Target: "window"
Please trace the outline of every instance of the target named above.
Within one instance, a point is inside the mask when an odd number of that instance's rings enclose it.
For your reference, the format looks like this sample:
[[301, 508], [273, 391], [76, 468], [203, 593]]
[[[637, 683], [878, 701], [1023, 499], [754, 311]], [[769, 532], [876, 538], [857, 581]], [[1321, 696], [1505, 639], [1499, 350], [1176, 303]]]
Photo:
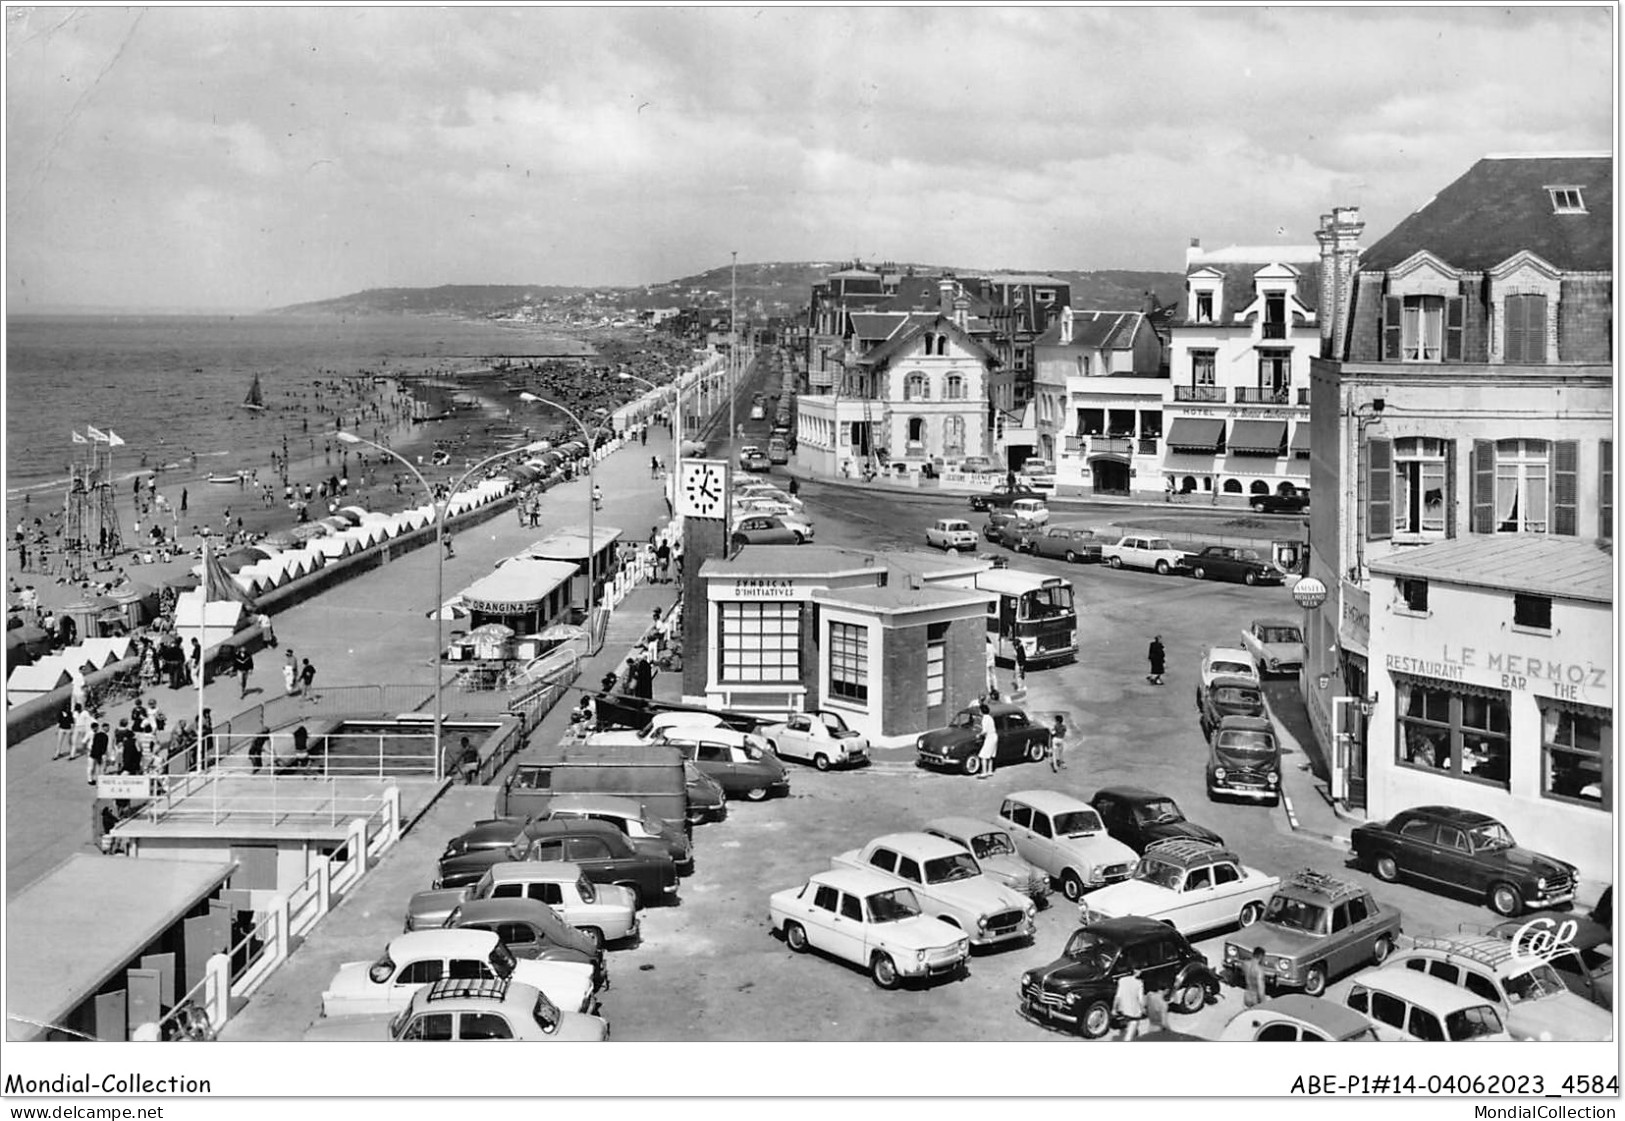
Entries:
[[856, 624], [831, 622], [828, 649], [830, 692], [832, 697], [863, 702], [867, 702], [869, 690], [868, 681], [868, 627]]
[[1369, 916], [1367, 900], [1362, 896], [1349, 899], [1347, 905], [1349, 920], [1351, 924], [1358, 924], [1366, 921]]
[[1612, 458], [1612, 440], [1601, 440], [1599, 444], [1600, 469], [1599, 490], [1599, 520], [1598, 537], [1603, 540], [1612, 540], [1614, 535], [1613, 531]]
[[1425, 1041], [1445, 1041], [1445, 1035], [1441, 1024], [1436, 1016], [1419, 1007], [1413, 1007], [1410, 1016], [1408, 1032], [1415, 1038]]
[[1371, 991], [1370, 996], [1370, 1016], [1395, 1028], [1403, 1028], [1405, 1023], [1406, 1006], [1403, 1001], [1379, 991]]
[[1331, 927], [1333, 933], [1347, 929], [1351, 924], [1347, 903], [1338, 905], [1334, 908]]
[[1547, 631], [1552, 629], [1552, 601], [1550, 597], [1531, 594], [1516, 593], [1514, 597], [1513, 624], [1517, 626]]
[[1037, 811], [1033, 813], [1032, 826], [1033, 832], [1040, 837], [1048, 838], [1052, 837], [1053, 833], [1048, 815]]
[[448, 1013], [434, 1013], [421, 1015], [414, 1019], [401, 1035], [400, 1039], [415, 1041], [449, 1041], [453, 1039], [452, 1024], [452, 1016]]
[[1556, 186], [1547, 188], [1552, 205], [1554, 214], [1583, 214], [1587, 213], [1583, 198], [1582, 188], [1575, 186]]
[[962, 375], [956, 373], [947, 375], [945, 382], [945, 398], [949, 400], [963, 400], [965, 396], [965, 380]]
[[839, 894], [835, 888], [827, 885], [819, 885], [815, 893], [814, 906], [833, 913], [837, 910]]
[[863, 921], [861, 902], [857, 897], [843, 892], [840, 898], [840, 907], [842, 917], [860, 922]]
[[947, 459], [956, 460], [963, 457], [965, 449], [965, 419], [958, 415], [951, 415], [943, 418], [943, 454]]
[[1541, 701], [1542, 737], [1542, 794], [1549, 798], [1573, 800], [1612, 811], [1612, 716], [1604, 710], [1580, 709], [1549, 701]]
[[[1508, 694], [1503, 692], [1473, 688], [1474, 692], [1457, 692], [1408, 679], [1400, 680], [1396, 674], [1397, 706], [1397, 762], [1405, 766], [1444, 773], [1453, 777], [1508, 786], [1510, 769]], [[1439, 843], [1448, 847], [1454, 840], [1441, 831]]]
[[1286, 403], [1290, 389], [1291, 373], [1291, 351], [1260, 350], [1258, 354], [1258, 385], [1260, 390], [1266, 392], [1272, 400], [1278, 403]]
[[919, 863], [911, 858], [899, 857], [896, 874], [900, 877], [915, 883], [923, 883]]
[[800, 652], [801, 606], [794, 602], [725, 602], [720, 605], [720, 630], [719, 643], [720, 681], [732, 683], [793, 683], [801, 680]]
[[1249, 493], [1253, 495], [1266, 495], [1271, 493], [1270, 488], [1268, 483], [1262, 480], [1256, 480], [1248, 486]]
[[904, 386], [904, 400], [929, 400], [929, 382], [926, 375], [921, 372], [911, 372], [906, 376]]
[[1082, 436], [1093, 436], [1103, 434], [1105, 426], [1105, 409], [1078, 409], [1078, 434]]
[[1226, 479], [1223, 484], [1223, 492], [1229, 494], [1239, 494], [1243, 493], [1243, 486], [1240, 480], [1234, 479]]
[[1465, 302], [1461, 298], [1426, 295], [1388, 296], [1385, 301], [1383, 323], [1383, 358], [1390, 361], [1423, 362], [1461, 361]]
[[1465, 972], [1462, 984], [1468, 991], [1481, 998], [1497, 1003], [1502, 1003], [1503, 998], [1494, 982], [1482, 974], [1469, 970]]
[[1549, 446], [1545, 441], [1516, 439], [1498, 441], [1495, 448], [1496, 460], [1495, 504], [1497, 532], [1521, 532], [1544, 533], [1547, 529], [1549, 489]]
[[1285, 1022], [1278, 1022], [1269, 1025], [1262, 1029], [1255, 1037], [1257, 1041], [1276, 1042], [1293, 1042], [1298, 1041], [1298, 1030], [1295, 1025]]
[[929, 624], [927, 631], [926, 666], [926, 704], [928, 708], [944, 704], [946, 697], [946, 645], [948, 625], [944, 623]]
[[1049, 289], [1037, 289], [1034, 293], [1034, 297], [1036, 302], [1041, 305], [1052, 305], [1055, 301], [1056, 295], [1054, 291]]
[[1395, 583], [1396, 597], [1406, 610], [1425, 614], [1428, 610], [1428, 580], [1421, 578], [1398, 578]]
[[514, 1038], [510, 1026], [504, 1017], [497, 1013], [465, 1012], [461, 1014], [460, 1039], [467, 1041], [509, 1040]]
[[1507, 364], [1544, 364], [1547, 360], [1547, 297], [1542, 294], [1508, 295], [1504, 302], [1503, 331], [1503, 357]]
[[1200, 323], [1212, 323], [1214, 318], [1214, 294], [1210, 291], [1199, 291], [1195, 294], [1195, 320]]
[[1192, 385], [1197, 386], [1212, 386], [1216, 384], [1216, 350], [1192, 350], [1191, 354], [1192, 366]]
[[1453, 473], [1452, 466], [1454, 442], [1424, 437], [1410, 437], [1393, 440], [1393, 533], [1443, 535], [1446, 531], [1447, 489]]
[[1214, 883], [1216, 887], [1231, 883], [1239, 882], [1240, 874], [1235, 866], [1228, 864], [1213, 865]]
[[1473, 441], [1471, 481], [1471, 530], [1475, 533], [1548, 533], [1571, 536], [1578, 534], [1578, 442], [1512, 439], [1496, 441]]
[[1262, 326], [1263, 337], [1269, 339], [1285, 339], [1287, 329], [1286, 304], [1285, 294], [1280, 292], [1272, 292], [1264, 294], [1265, 308]]
[[1188, 892], [1209, 889], [1213, 886], [1211, 867], [1191, 870], [1186, 879], [1183, 890]]
[[1016, 804], [1012, 806], [1008, 805], [1003, 815], [1015, 825], [1024, 828], [1030, 828], [1032, 820], [1032, 812], [1030, 808], [1024, 805]]
[[895, 852], [887, 849], [878, 849], [871, 855], [870, 864], [889, 873], [895, 870], [897, 856]]
[[394, 980], [397, 985], [410, 985], [431, 984], [441, 979], [444, 962], [438, 960], [424, 960], [410, 963], [401, 969]]

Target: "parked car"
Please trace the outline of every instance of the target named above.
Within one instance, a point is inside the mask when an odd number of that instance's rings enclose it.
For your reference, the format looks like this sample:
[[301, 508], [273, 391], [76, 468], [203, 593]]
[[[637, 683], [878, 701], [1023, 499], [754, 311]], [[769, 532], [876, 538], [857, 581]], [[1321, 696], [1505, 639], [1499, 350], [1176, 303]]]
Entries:
[[1167, 795], [1142, 787], [1123, 785], [1101, 788], [1090, 801], [1110, 835], [1137, 853], [1143, 853], [1149, 845], [1161, 840], [1176, 838], [1202, 840], [1223, 846], [1223, 839], [1212, 830], [1188, 821], [1174, 800]]
[[1527, 908], [1542, 908], [1572, 901], [1578, 876], [1574, 865], [1518, 846], [1502, 822], [1476, 811], [1433, 805], [1406, 809], [1387, 820], [1363, 824], [1351, 830], [1351, 849], [1356, 862], [1387, 883], [1410, 877], [1482, 898], [1493, 911], [1512, 918]]
[[1200, 694], [1199, 709], [1199, 721], [1203, 737], [1207, 738], [1222, 720], [1230, 716], [1262, 717], [1266, 714], [1258, 681], [1239, 676], [1216, 676]]
[[1018, 473], [1019, 480], [1041, 491], [1054, 491], [1057, 482], [1054, 465], [1035, 458], [1024, 461]]
[[966, 520], [954, 518], [937, 519], [926, 531], [925, 537], [927, 545], [949, 551], [961, 550], [970, 551], [977, 547], [977, 533]]
[[790, 781], [784, 765], [759, 736], [730, 729], [681, 726], [667, 730], [667, 742], [677, 747], [706, 774], [719, 784], [728, 797], [759, 801], [772, 797], [789, 795]]
[[1268, 991], [1300, 990], [1311, 996], [1323, 996], [1329, 981], [1371, 962], [1382, 966], [1394, 948], [1401, 931], [1401, 913], [1378, 902], [1364, 886], [1306, 869], [1285, 880], [1270, 899], [1260, 920], [1248, 928], [1242, 938], [1225, 941], [1223, 967], [1228, 981], [1243, 985], [1242, 963], [1258, 947], [1264, 948]]
[[649, 842], [648, 847], [662, 848], [673, 858], [679, 876], [689, 876], [694, 870], [694, 859], [690, 838], [680, 824], [673, 824], [648, 813], [636, 799], [604, 795], [560, 794], [554, 796], [547, 808], [532, 821], [571, 819], [601, 821], [609, 824], [635, 843]]
[[982, 536], [988, 541], [1015, 552], [1028, 551], [1033, 536], [1040, 531], [1038, 527], [1017, 517], [1011, 510], [992, 510], [982, 530]]
[[728, 812], [725, 793], [717, 782], [699, 770], [692, 760], [684, 759], [687, 798], [689, 808], [686, 821], [689, 826], [705, 823], [725, 820]]
[[562, 862], [503, 861], [489, 866], [474, 884], [461, 888], [440, 888], [414, 894], [408, 904], [406, 931], [442, 928], [457, 908], [476, 900], [526, 898], [540, 901], [553, 909], [563, 921], [581, 932], [595, 946], [637, 938], [639, 926], [633, 892], [613, 885], [597, 885], [590, 881], [578, 865]]
[[772, 437], [769, 442], [767, 453], [770, 463], [775, 465], [788, 464], [789, 460], [788, 442], [784, 439], [779, 437]]
[[1070, 563], [1100, 562], [1104, 540], [1096, 536], [1090, 528], [1080, 526], [1050, 525], [1042, 533], [1032, 535], [1028, 542], [1027, 551], [1037, 556], [1060, 558]]
[[1490, 935], [1518, 945], [1530, 954], [1537, 954], [1553, 967], [1566, 987], [1599, 1007], [1611, 1010], [1614, 1006], [1614, 969], [1611, 931], [1593, 918], [1565, 912], [1538, 912], [1492, 927]]
[[1196, 703], [1199, 711], [1203, 709], [1206, 692], [1219, 677], [1245, 679], [1261, 691], [1261, 676], [1253, 656], [1243, 648], [1216, 647], [1205, 650], [1200, 667], [1196, 690]]
[[322, 994], [322, 1015], [331, 1016], [397, 1013], [411, 1001], [413, 994], [428, 984], [446, 978], [510, 979], [533, 985], [547, 994], [554, 1003], [574, 1011], [589, 1011], [595, 1006], [592, 968], [580, 964], [516, 959], [490, 930], [438, 930], [410, 932], [392, 939], [377, 960], [342, 963]]
[[1020, 856], [1049, 875], [1069, 901], [1078, 902], [1087, 890], [1128, 879], [1137, 863], [1136, 853], [1109, 835], [1097, 812], [1091, 806], [1065, 793], [1048, 790], [1027, 790], [1012, 793], [1002, 800], [997, 820], [1010, 833]]
[[1513, 1039], [1549, 1041], [1609, 1041], [1613, 1034], [1613, 1016], [1569, 989], [1553, 966], [1542, 955], [1520, 952], [1512, 942], [1489, 935], [1460, 934], [1455, 936], [1418, 936], [1410, 948], [1397, 950], [1386, 967], [1411, 969], [1464, 988], [1480, 998], [1491, 998]]
[[533, 985], [501, 979], [447, 978], [417, 989], [403, 1012], [397, 1014], [347, 1015], [320, 1019], [303, 1035], [306, 1042], [479, 1041], [600, 1042], [609, 1035], [608, 1022], [597, 1016], [561, 1010], [545, 993]]
[[1302, 669], [1305, 657], [1305, 645], [1302, 631], [1298, 624], [1283, 619], [1260, 619], [1252, 621], [1242, 633], [1242, 645], [1250, 653], [1261, 670], [1274, 674], [1295, 674]]
[[1356, 975], [1345, 1000], [1348, 1007], [1367, 1016], [1374, 1024], [1402, 1033], [1405, 1041], [1465, 1042], [1504, 1041], [1512, 1039], [1496, 1009], [1481, 996], [1438, 979], [1411, 970], [1386, 967]]
[[753, 544], [802, 544], [812, 538], [811, 524], [805, 522], [793, 523], [786, 515], [749, 515], [739, 518], [734, 524], [731, 536], [734, 546]]
[[748, 464], [752, 456], [759, 455], [765, 457], [765, 453], [758, 445], [744, 445], [738, 448], [738, 466], [748, 470]]
[[731, 499], [731, 512], [735, 520], [752, 515], [783, 515], [799, 514], [798, 510], [787, 501], [780, 498], [758, 493], [743, 493], [736, 490]]
[[1284, 573], [1272, 563], [1262, 558], [1256, 550], [1244, 547], [1218, 546], [1207, 546], [1192, 556], [1187, 564], [1191, 574], [1197, 580], [1212, 579], [1241, 582], [1248, 585], [1265, 584], [1281, 584], [1284, 580]]
[[1165, 538], [1135, 534], [1122, 536], [1116, 543], [1105, 545], [1102, 550], [1102, 559], [1113, 568], [1130, 567], [1153, 570], [1161, 576], [1187, 569], [1190, 554], [1174, 546]]
[[1023, 497], [1015, 500], [1006, 507], [1015, 518], [1032, 526], [1042, 526], [1047, 524], [1051, 513], [1042, 497]]
[[[958, 769], [969, 775], [978, 774], [982, 768], [978, 754], [982, 745], [981, 706], [970, 706], [956, 713], [947, 726], [922, 733], [916, 740], [917, 763], [926, 767]], [[1038, 762], [1049, 756], [1052, 729], [1031, 720], [1025, 710], [1016, 705], [1002, 702], [988, 705], [997, 733], [995, 766], [1022, 761]]]
[[1267, 718], [1250, 716], [1225, 716], [1211, 734], [1205, 776], [1207, 794], [1212, 801], [1225, 797], [1261, 801], [1273, 805], [1280, 804], [1281, 753], [1272, 723]]
[[771, 470], [772, 462], [768, 454], [760, 449], [756, 449], [743, 457], [743, 469], [749, 472], [766, 472]]
[[1193, 1015], [1216, 997], [1221, 985], [1203, 956], [1180, 933], [1164, 923], [1143, 917], [1124, 917], [1089, 923], [1071, 934], [1060, 958], [1023, 974], [1019, 983], [1020, 1011], [1027, 1018], [1046, 1025], [1060, 1023], [1091, 1039], [1103, 1036], [1111, 1029], [1113, 1002], [1118, 981], [1124, 974], [1137, 973], [1147, 991], [1173, 991], [1171, 1010]]
[[923, 912], [913, 890], [875, 871], [843, 869], [816, 873], [802, 885], [772, 894], [768, 906], [770, 928], [783, 936], [792, 952], [803, 953], [812, 948], [867, 969], [876, 986], [893, 990], [905, 979], [964, 975], [970, 944], [965, 933]]
[[995, 823], [964, 817], [935, 818], [925, 824], [923, 831], [959, 845], [975, 857], [984, 874], [1029, 897], [1041, 908], [1046, 904], [1051, 893], [1050, 879], [1047, 873], [1021, 857], [1009, 832]]
[[[512, 829], [512, 839], [506, 849], [474, 847], [453, 856], [442, 856], [434, 888], [439, 889], [465, 887], [478, 881], [490, 866], [508, 860], [545, 859], [565, 859], [561, 856], [542, 858], [530, 856], [535, 838], [558, 831], [549, 827], [549, 810], [557, 794], [545, 800], [535, 814], [525, 820], [501, 819], [479, 823], [467, 836], [484, 837], [495, 831]], [[659, 857], [671, 861], [674, 874], [677, 864], [670, 842], [664, 837], [630, 837], [614, 825], [592, 822], [618, 834], [617, 842], [609, 846], [610, 854], [619, 857], [628, 849], [632, 855], [625, 858], [641, 869], [638, 875], [619, 880], [594, 874], [592, 878], [598, 882], [625, 882], [638, 888], [640, 894], [655, 887], [654, 900], [660, 898], [661, 881], [653, 866]], [[602, 845], [583, 841], [574, 846], [583, 853], [592, 850], [595, 870], [608, 858]]]
[[811, 712], [792, 713], [785, 722], [764, 727], [761, 732], [774, 752], [782, 759], [795, 759], [811, 763], [821, 772], [835, 767], [861, 766], [869, 761], [870, 745], [868, 737], [850, 728], [839, 713], [824, 708]]
[[1043, 493], [1019, 481], [1013, 486], [1007, 483], [996, 484], [988, 493], [971, 495], [969, 499], [970, 509], [983, 513], [989, 509], [1007, 507], [1018, 500], [1027, 499], [1043, 500]]
[[1187, 936], [1230, 925], [1245, 928], [1257, 921], [1280, 883], [1279, 878], [1244, 865], [1232, 850], [1203, 841], [1172, 839], [1149, 845], [1130, 879], [1094, 890], [1080, 905], [1080, 920], [1085, 923], [1137, 915], [1166, 922]]
[[559, 819], [534, 823], [526, 828], [527, 849], [519, 858], [528, 861], [573, 863], [595, 884], [619, 886], [631, 892], [638, 907], [676, 902], [678, 890], [676, 863], [662, 845], [639, 846], [613, 825], [600, 821]]
[[1218, 1037], [1219, 1042], [1255, 1041], [1260, 1042], [1367, 1042], [1398, 1041], [1397, 1033], [1385, 1040], [1377, 1025], [1364, 1015], [1333, 1001], [1297, 993], [1287, 993], [1268, 998], [1254, 1007], [1246, 1009], [1232, 1017]]
[[922, 910], [963, 931], [974, 949], [1033, 937], [1036, 906], [1027, 898], [984, 874], [974, 856], [957, 843], [922, 832], [905, 832], [880, 836], [862, 847], [832, 857], [831, 869], [849, 868], [875, 872], [911, 889]]
[[696, 710], [670, 710], [653, 713], [639, 729], [620, 728], [597, 732], [590, 735], [586, 741], [588, 746], [600, 747], [616, 745], [666, 745], [670, 734], [677, 729], [730, 728], [723, 715], [715, 712]]
[[987, 456], [969, 456], [962, 460], [959, 466], [960, 470], [966, 473], [976, 474], [981, 473], [990, 473], [993, 469], [993, 461]]
[[1310, 496], [1308, 490], [1301, 490], [1290, 494], [1267, 494], [1253, 495], [1249, 500], [1249, 506], [1253, 511], [1263, 513], [1280, 513], [1299, 514], [1307, 512], [1310, 507]]
[[499, 898], [465, 902], [452, 910], [443, 924], [446, 929], [476, 929], [493, 931], [516, 959], [577, 962], [592, 967], [594, 987], [601, 990], [609, 983], [603, 948], [574, 927], [566, 923], [547, 904], [527, 898]]
[[790, 495], [787, 491], [764, 480], [746, 478], [733, 482], [733, 494], [736, 501], [751, 500], [766, 500], [782, 504], [799, 513], [804, 507], [804, 503], [799, 497]]

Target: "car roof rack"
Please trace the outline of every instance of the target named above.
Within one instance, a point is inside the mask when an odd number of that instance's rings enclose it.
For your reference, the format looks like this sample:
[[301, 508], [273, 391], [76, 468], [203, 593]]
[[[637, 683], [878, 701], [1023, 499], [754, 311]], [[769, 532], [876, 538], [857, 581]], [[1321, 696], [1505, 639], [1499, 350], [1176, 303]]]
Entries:
[[1363, 889], [1358, 884], [1305, 867], [1283, 882], [1283, 886], [1294, 886], [1335, 900], [1348, 896], [1362, 893]]
[[1426, 935], [1412, 938], [1414, 948], [1436, 950], [1467, 959], [1494, 969], [1520, 958], [1511, 942], [1501, 940], [1489, 935], [1444, 936]]
[[1240, 863], [1237, 855], [1218, 843], [1195, 838], [1174, 837], [1155, 841], [1145, 847], [1143, 855], [1167, 856], [1178, 860], [1193, 861], [1200, 858], [1213, 857], [1225, 857]]
[[505, 999], [509, 988], [509, 980], [502, 978], [449, 978], [432, 983], [425, 998], [430, 1003], [445, 1000], [474, 998], [500, 1001]]

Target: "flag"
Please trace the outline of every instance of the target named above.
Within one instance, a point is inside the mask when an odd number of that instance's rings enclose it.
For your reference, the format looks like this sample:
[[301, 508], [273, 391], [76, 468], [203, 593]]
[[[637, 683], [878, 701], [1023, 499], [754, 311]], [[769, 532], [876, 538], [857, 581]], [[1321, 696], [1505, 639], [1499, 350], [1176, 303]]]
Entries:
[[77, 444], [85, 444], [89, 442], [86, 437], [82, 435], [75, 429], [72, 433], [72, 441]]
[[205, 603], [213, 601], [235, 600], [249, 607], [254, 607], [252, 597], [239, 586], [225, 570], [213, 554], [206, 552], [203, 564], [204, 569], [202, 585]]
[[120, 438], [109, 428], [106, 439], [110, 447], [118, 446], [122, 446], [126, 443]]
[[106, 442], [108, 438], [107, 434], [92, 426], [87, 425], [86, 431], [91, 440], [97, 442]]

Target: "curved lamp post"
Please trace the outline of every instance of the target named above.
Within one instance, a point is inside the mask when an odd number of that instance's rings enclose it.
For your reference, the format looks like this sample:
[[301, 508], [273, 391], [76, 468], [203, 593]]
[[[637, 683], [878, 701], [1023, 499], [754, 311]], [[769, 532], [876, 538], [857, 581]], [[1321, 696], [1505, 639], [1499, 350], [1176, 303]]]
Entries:
[[590, 431], [577, 414], [563, 405], [525, 390], [518, 395], [522, 401], [542, 404], [562, 412], [574, 422], [581, 431], [586, 445], [588, 465], [587, 558], [588, 593], [586, 611], [586, 619], [589, 641], [592, 640], [592, 614], [596, 602], [597, 566], [594, 512], [596, 507], [595, 456], [595, 443]]
[[393, 449], [345, 430], [338, 430], [336, 437], [341, 443], [366, 445], [392, 457], [406, 467], [423, 488], [435, 513], [436, 536], [435, 632], [436, 646], [431, 663], [434, 674], [434, 710], [433, 714], [434, 770], [437, 779], [447, 777], [441, 773], [444, 761], [442, 746], [443, 726], [442, 685], [443, 619], [444, 595], [445, 523], [449, 507], [449, 500], [476, 471], [497, 460], [524, 451], [523, 447], [498, 452], [476, 463], [448, 488], [444, 502], [437, 500], [432, 488], [415, 465]]

